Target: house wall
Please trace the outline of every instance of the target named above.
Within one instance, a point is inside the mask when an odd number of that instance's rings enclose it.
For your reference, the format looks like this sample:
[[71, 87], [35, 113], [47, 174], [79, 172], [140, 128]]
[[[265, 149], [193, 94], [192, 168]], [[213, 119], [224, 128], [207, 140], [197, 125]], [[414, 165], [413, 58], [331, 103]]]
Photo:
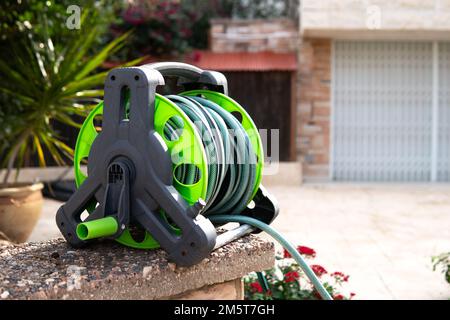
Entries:
[[305, 36], [332, 34], [339, 36], [345, 36], [337, 31], [347, 30], [354, 35], [358, 33], [367, 36], [376, 36], [377, 30], [383, 37], [389, 33], [394, 37], [398, 36], [391, 31], [410, 32], [410, 35], [415, 37], [427, 34], [439, 35], [443, 37], [450, 37], [446, 31], [450, 30], [450, 0], [335, 0], [302, 0], [302, 6], [301, 23]]
[[330, 154], [331, 98], [331, 46], [332, 40], [348, 39], [357, 40], [390, 40], [397, 41], [401, 40], [450, 41], [450, 0], [321, 0], [303, 0], [301, 11], [301, 38], [299, 68], [300, 97], [297, 111], [298, 125], [297, 145], [299, 157], [303, 164], [303, 172], [305, 180], [320, 179], [328, 179], [330, 175]]
[[299, 157], [303, 165], [303, 174], [306, 179], [328, 178], [329, 174], [330, 148], [330, 134], [331, 94], [330, 90], [331, 70], [331, 41], [328, 39], [311, 39], [305, 38], [301, 44], [299, 71], [300, 98], [297, 111], [297, 145]]

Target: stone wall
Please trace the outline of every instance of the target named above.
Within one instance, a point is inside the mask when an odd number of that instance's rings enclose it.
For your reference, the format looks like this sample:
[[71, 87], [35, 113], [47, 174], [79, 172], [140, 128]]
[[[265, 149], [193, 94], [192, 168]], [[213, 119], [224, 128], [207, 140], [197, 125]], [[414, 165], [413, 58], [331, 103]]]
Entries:
[[299, 74], [300, 88], [300, 100], [297, 111], [298, 123], [297, 145], [299, 157], [303, 164], [303, 175], [305, 179], [318, 178], [325, 179], [329, 177], [330, 123], [330, 103], [331, 95], [330, 91], [331, 69], [331, 41], [328, 39], [304, 39], [302, 43], [300, 54]]
[[299, 38], [298, 27], [292, 20], [286, 19], [258, 20], [240, 20], [219, 19], [211, 21], [210, 40], [210, 49], [214, 52], [255, 52], [266, 51], [284, 53], [297, 51]]

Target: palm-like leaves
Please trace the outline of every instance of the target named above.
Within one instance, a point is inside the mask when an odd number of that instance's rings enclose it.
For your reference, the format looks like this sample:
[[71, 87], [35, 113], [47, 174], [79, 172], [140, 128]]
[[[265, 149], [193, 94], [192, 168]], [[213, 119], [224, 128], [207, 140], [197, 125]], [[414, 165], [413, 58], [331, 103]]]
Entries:
[[[117, 38], [100, 50], [96, 50], [97, 40], [102, 31], [95, 22], [99, 11], [84, 8], [81, 18], [81, 29], [73, 31], [63, 43], [54, 43], [48, 35], [47, 20], [43, 15], [40, 27], [45, 32], [35, 33], [32, 26], [18, 22], [18, 32], [6, 39], [6, 52], [1, 54], [0, 63], [0, 163], [2, 167], [22, 166], [24, 158], [31, 153], [37, 154], [40, 165], [46, 166], [44, 149], [48, 150], [57, 164], [64, 164], [64, 157], [73, 157], [73, 149], [67, 145], [54, 129], [54, 120], [73, 127], [81, 126], [73, 120], [75, 115], [86, 116], [92, 105], [97, 103], [103, 94], [102, 85], [107, 71], [96, 72], [105, 60], [124, 45], [125, 34]], [[137, 64], [139, 59], [126, 64], [130, 65]]]

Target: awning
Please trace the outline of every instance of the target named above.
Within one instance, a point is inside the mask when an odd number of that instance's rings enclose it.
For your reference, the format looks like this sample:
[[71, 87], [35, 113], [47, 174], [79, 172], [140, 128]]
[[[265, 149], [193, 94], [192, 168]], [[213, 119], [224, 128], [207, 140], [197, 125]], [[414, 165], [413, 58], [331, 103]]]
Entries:
[[215, 53], [217, 52], [203, 51], [196, 51], [185, 58], [185, 62], [195, 65], [203, 69], [221, 71], [293, 71], [297, 70], [297, 58], [295, 53], [251, 52]]

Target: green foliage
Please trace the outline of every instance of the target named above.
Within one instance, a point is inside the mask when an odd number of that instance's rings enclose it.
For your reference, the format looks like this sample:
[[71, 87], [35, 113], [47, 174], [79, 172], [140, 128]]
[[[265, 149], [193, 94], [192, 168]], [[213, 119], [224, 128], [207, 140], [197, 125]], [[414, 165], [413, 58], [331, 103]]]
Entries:
[[448, 253], [443, 253], [437, 256], [433, 257], [432, 256], [433, 271], [435, 271], [438, 269], [440, 269], [444, 275], [446, 281], [450, 284], [450, 252], [446, 252]]
[[239, 19], [264, 19], [285, 17], [295, 15], [296, 11], [298, 11], [299, 1], [297, 0], [235, 0], [230, 2], [225, 0], [223, 6], [231, 6], [231, 17]]
[[[72, 37], [73, 31], [66, 27], [66, 22], [69, 15], [67, 11], [68, 7], [72, 5], [77, 5], [82, 9], [91, 10], [95, 10], [99, 13], [96, 17], [95, 25], [99, 32], [99, 38], [96, 39], [96, 43], [100, 44], [105, 42], [105, 37], [111, 23], [115, 22], [117, 18], [116, 15], [117, 8], [121, 7], [120, 1], [108, 0], [60, 0], [56, 1], [30, 0], [2, 0], [0, 3], [0, 22], [0, 33], [3, 38], [17, 32], [17, 23], [22, 23], [29, 22], [33, 27], [33, 32], [37, 34], [42, 34], [47, 31], [49, 37], [54, 41], [55, 45], [64, 45], [67, 38]], [[47, 25], [43, 25], [42, 16], [45, 15]]]
[[144, 1], [138, 1], [127, 6], [118, 14], [121, 18], [112, 28], [112, 35], [121, 34], [133, 29], [133, 34], [129, 39], [127, 48], [119, 55], [116, 58], [120, 60], [138, 57], [145, 55], [150, 55], [155, 57], [168, 56], [172, 57], [181, 55], [193, 48], [206, 48], [207, 44], [207, 35], [209, 27], [209, 21], [207, 9], [201, 6], [202, 10], [199, 10], [199, 5], [193, 5], [193, 1], [161, 0], [148, 0]]
[[[284, 255], [277, 255], [275, 267], [264, 272], [267, 283], [267, 288], [264, 287], [258, 279], [256, 274], [252, 273], [244, 277], [245, 298], [249, 300], [318, 300], [322, 299], [305, 274], [300, 268], [298, 264], [293, 260], [288, 252], [284, 250]], [[326, 269], [317, 264], [312, 264], [310, 267], [320, 279], [325, 288], [335, 300], [347, 300], [351, 299], [356, 295], [353, 293], [346, 294], [342, 293], [343, 285], [348, 281], [349, 277], [341, 272], [328, 273]], [[313, 259], [315, 256], [315, 250], [305, 247], [299, 246], [298, 251], [307, 259]]]
[[[73, 157], [73, 150], [55, 130], [55, 122], [74, 127], [81, 127], [74, 119], [78, 116], [84, 117], [103, 94], [101, 88], [108, 70], [100, 70], [102, 64], [109, 56], [122, 48], [128, 33], [121, 35], [103, 47], [99, 47], [98, 40], [105, 32], [105, 23], [100, 23], [103, 12], [95, 1], [86, 1], [81, 9], [81, 29], [65, 30], [65, 23], [68, 16], [61, 5], [51, 9], [51, 1], [43, 2], [48, 8], [42, 7], [42, 1], [26, 1], [27, 6], [15, 6], [13, 1], [6, 1], [0, 5], [0, 11], [10, 10], [1, 27], [0, 50], [0, 118], [0, 163], [2, 167], [22, 166], [27, 155], [37, 154], [40, 166], [45, 166], [47, 161], [45, 154], [49, 154], [57, 164], [63, 164], [65, 159]], [[130, 64], [139, 62], [134, 60]]]

